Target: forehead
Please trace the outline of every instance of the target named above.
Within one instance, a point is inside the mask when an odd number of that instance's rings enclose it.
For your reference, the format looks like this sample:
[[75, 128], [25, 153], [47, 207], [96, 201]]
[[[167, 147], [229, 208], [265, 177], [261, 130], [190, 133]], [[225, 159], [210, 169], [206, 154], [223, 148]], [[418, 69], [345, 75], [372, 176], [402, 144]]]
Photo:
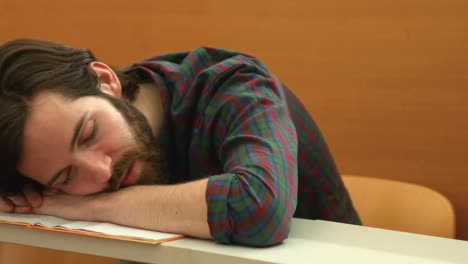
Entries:
[[[63, 134], [72, 129], [73, 124], [76, 120], [80, 116], [87, 106], [79, 103], [78, 100], [71, 100], [59, 94], [51, 92], [43, 92], [34, 98], [30, 104], [28, 116], [25, 123], [24, 130], [24, 145], [26, 146], [33, 142], [40, 142], [45, 140], [49, 140], [51, 135], [58, 134]], [[45, 139], [43, 135], [49, 135]]]
[[41, 134], [36, 132], [46, 131], [62, 133], [67, 132], [71, 132], [74, 127], [80, 118], [84, 113], [93, 109], [108, 110], [106, 111], [112, 110], [112, 106], [105, 99], [94, 96], [85, 96], [74, 99], [68, 98], [60, 94], [53, 92], [43, 92], [37, 96], [31, 101], [28, 114], [24, 128], [24, 138], [26, 143], [28, 139], [38, 139]]
[[62, 153], [69, 139], [69, 135], [74, 128], [74, 124], [82, 113], [84, 109], [80, 109], [80, 105], [58, 94], [49, 92], [44, 92], [35, 97], [30, 104], [28, 116], [25, 123], [23, 134], [22, 156], [18, 167], [19, 171], [29, 176], [32, 173], [41, 175], [44, 168], [52, 164], [54, 160], [60, 159], [59, 153]]
[[30, 104], [28, 116], [25, 126], [25, 131], [28, 126], [44, 124], [44, 120], [50, 119], [57, 116], [63, 116], [67, 114], [73, 114], [74, 111], [66, 111], [71, 109], [69, 108], [73, 107], [73, 101], [64, 97], [59, 94], [51, 92], [43, 92], [35, 97]]
[[75, 116], [79, 114], [72, 101], [58, 94], [49, 92], [44, 92], [35, 97], [31, 102], [24, 129], [24, 143], [28, 143], [28, 139], [39, 139], [42, 131], [47, 131], [59, 129], [65, 127]]

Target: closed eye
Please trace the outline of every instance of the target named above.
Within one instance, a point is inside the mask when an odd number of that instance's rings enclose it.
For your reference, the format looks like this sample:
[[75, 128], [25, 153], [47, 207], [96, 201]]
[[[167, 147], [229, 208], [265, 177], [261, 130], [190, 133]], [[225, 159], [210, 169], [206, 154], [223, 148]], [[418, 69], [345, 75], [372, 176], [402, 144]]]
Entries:
[[64, 186], [68, 185], [72, 178], [72, 166], [67, 166], [60, 174], [60, 175], [55, 182], [51, 185], [49, 185], [49, 187], [56, 188], [64, 187]]
[[87, 122], [84, 128], [80, 139], [78, 142], [79, 145], [88, 145], [92, 143], [96, 136], [98, 128], [96, 121], [93, 119]]
[[60, 185], [65, 186], [69, 184], [72, 178], [70, 177], [72, 177], [71, 172], [72, 168], [70, 165], [69, 168], [68, 168], [63, 181], [60, 184]]

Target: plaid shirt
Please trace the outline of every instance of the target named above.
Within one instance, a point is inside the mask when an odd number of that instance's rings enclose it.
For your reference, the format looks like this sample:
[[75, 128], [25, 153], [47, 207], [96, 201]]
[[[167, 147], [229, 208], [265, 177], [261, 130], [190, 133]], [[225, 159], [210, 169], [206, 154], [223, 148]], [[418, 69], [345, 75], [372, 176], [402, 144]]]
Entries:
[[190, 52], [170, 54], [150, 58], [130, 66], [126, 71], [136, 71], [142, 80], [155, 82], [161, 89], [164, 117], [160, 137], [162, 150], [168, 157], [171, 183], [184, 182], [209, 177], [206, 195], [208, 211], [208, 222], [212, 237], [219, 242], [261, 246], [279, 243], [287, 237], [292, 217], [329, 220], [359, 224], [360, 220], [355, 211], [328, 149], [316, 125], [299, 100], [257, 59], [248, 55], [221, 49], [199, 48]]

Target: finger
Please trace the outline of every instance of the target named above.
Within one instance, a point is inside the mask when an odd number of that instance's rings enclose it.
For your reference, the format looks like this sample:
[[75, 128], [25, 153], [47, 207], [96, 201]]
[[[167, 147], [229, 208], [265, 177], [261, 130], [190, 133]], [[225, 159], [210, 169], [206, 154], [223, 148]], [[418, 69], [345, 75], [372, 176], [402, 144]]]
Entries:
[[33, 207], [40, 207], [42, 204], [43, 198], [41, 192], [40, 192], [35, 188], [31, 185], [27, 185], [24, 189], [23, 192], [28, 203], [30, 205]]
[[14, 212], [17, 213], [32, 213], [33, 208], [30, 206], [15, 206], [15, 208]]
[[15, 207], [13, 202], [8, 199], [8, 198], [4, 196], [0, 196], [0, 212], [5, 212], [10, 213], [14, 211]]
[[8, 201], [9, 200], [13, 203], [15, 207], [30, 207], [30, 205], [28, 201], [25, 197], [26, 196], [20, 195], [14, 195], [16, 196], [7, 197]]
[[48, 188], [43, 191], [43, 195], [47, 196], [48, 195], [54, 195], [60, 192], [58, 189], [54, 188]]

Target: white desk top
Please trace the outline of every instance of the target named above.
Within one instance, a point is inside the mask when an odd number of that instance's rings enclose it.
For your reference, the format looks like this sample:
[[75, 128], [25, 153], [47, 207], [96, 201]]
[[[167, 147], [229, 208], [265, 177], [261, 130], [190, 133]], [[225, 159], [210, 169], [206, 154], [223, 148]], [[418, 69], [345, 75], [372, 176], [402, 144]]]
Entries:
[[289, 238], [279, 245], [267, 248], [252, 248], [228, 245], [221, 245], [213, 242], [189, 238], [155, 245], [54, 232], [4, 224], [0, 224], [0, 241], [40, 247], [143, 262], [150, 263], [221, 263], [225, 264], [236, 263], [355, 263], [363, 264], [367, 263], [378, 264], [395, 263], [468, 263], [468, 241], [440, 238], [344, 224], [330, 222], [299, 219], [293, 219], [293, 224]]

